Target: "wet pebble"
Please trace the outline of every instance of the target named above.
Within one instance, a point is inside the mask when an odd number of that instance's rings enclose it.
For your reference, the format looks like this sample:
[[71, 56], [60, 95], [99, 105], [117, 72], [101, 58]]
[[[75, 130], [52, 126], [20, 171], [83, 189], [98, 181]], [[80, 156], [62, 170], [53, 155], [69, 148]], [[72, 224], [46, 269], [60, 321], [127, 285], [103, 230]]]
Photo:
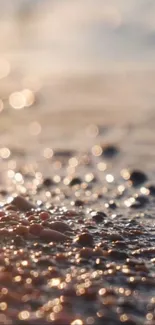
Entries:
[[106, 158], [112, 158], [116, 156], [119, 152], [119, 150], [116, 146], [112, 145], [105, 145], [107, 146], [103, 146], [102, 149], [103, 150], [102, 155]]
[[66, 241], [68, 237], [61, 233], [57, 231], [49, 229], [43, 229], [40, 234], [40, 238], [45, 241], [50, 242], [64, 242]]
[[104, 212], [98, 211], [100, 212], [93, 212], [91, 213], [92, 217], [92, 218], [95, 222], [99, 223], [103, 222], [103, 221], [107, 216]]
[[93, 236], [91, 234], [87, 233], [83, 233], [79, 235], [75, 240], [75, 242], [79, 244], [80, 245], [85, 247], [86, 246], [93, 246], [94, 241], [93, 240]]
[[138, 186], [142, 184], [147, 181], [147, 175], [141, 171], [137, 170], [133, 170], [130, 174], [129, 180], [132, 182], [133, 186]]
[[46, 187], [50, 187], [56, 184], [54, 182], [51, 178], [45, 178], [43, 182], [43, 185]]
[[23, 197], [21, 196], [16, 196], [12, 201], [12, 203], [18, 210], [26, 212], [24, 211], [27, 211], [33, 209], [35, 209], [35, 206], [29, 201]]
[[71, 186], [80, 185], [82, 183], [82, 179], [77, 177], [76, 177], [72, 179], [69, 184]]
[[60, 221], [58, 221], [50, 223], [50, 228], [54, 230], [56, 230], [62, 233], [67, 232], [65, 231], [70, 231], [72, 230], [70, 226], [65, 223]]

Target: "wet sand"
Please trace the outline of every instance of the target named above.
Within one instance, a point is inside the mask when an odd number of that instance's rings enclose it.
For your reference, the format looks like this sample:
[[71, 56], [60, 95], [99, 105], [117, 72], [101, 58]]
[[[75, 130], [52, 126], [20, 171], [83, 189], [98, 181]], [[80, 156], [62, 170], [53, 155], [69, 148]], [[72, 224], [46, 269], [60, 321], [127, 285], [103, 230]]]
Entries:
[[[131, 80], [134, 80], [138, 88], [139, 80], [131, 79], [129, 82], [117, 84], [114, 77], [113, 85], [117, 85], [115, 90], [109, 80], [111, 86], [108, 91], [108, 79], [88, 82], [88, 80], [60, 84], [52, 88], [50, 84], [36, 94], [36, 104], [18, 111], [11, 107], [1, 113], [1, 186], [0, 186], [0, 324], [12, 325], [53, 324], [54, 325], [154, 325], [155, 290], [154, 272], [154, 204], [155, 204], [155, 180], [154, 180], [154, 111], [151, 105], [153, 84], [151, 88], [148, 81], [144, 80], [144, 87], [147, 84], [145, 95], [142, 99], [143, 82], [130, 101], [133, 86]], [[106, 92], [110, 104], [104, 102]], [[123, 90], [131, 89], [127, 97]], [[125, 107], [125, 98], [128, 98], [128, 106]], [[50, 102], [53, 109], [46, 109]], [[79, 102], [84, 104], [78, 109]], [[70, 109], [75, 102], [75, 109]], [[101, 98], [100, 103], [95, 100]]]

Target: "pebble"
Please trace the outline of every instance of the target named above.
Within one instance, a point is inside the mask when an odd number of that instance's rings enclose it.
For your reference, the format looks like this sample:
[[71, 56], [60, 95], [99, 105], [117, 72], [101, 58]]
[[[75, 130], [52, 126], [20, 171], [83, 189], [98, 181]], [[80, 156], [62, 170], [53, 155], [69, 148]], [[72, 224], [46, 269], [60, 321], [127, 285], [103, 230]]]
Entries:
[[55, 185], [55, 184], [51, 178], [45, 178], [43, 182], [43, 184], [45, 187], [49, 187]]
[[130, 174], [129, 180], [131, 181], [133, 186], [138, 186], [142, 184], [147, 181], [147, 177], [146, 174], [141, 171], [137, 170], [133, 170]]
[[34, 223], [32, 224], [31, 224], [29, 228], [29, 232], [34, 235], [39, 237], [41, 233], [43, 230], [43, 226], [39, 224], [35, 223]]
[[76, 242], [80, 245], [85, 247], [86, 246], [93, 246], [94, 241], [93, 240], [93, 236], [91, 234], [87, 233], [83, 233], [79, 235], [75, 240], [75, 242]]
[[60, 221], [58, 221], [50, 223], [50, 228], [54, 230], [56, 230], [62, 233], [67, 232], [65, 231], [70, 231], [72, 230], [70, 226], [65, 223]]
[[93, 212], [91, 213], [92, 217], [92, 218], [95, 222], [99, 223], [103, 222], [103, 220], [108, 216], [103, 212], [99, 211], [97, 212]]
[[83, 206], [84, 205], [84, 201], [80, 200], [75, 200], [74, 205], [78, 207]]
[[107, 146], [103, 146], [102, 149], [103, 150], [102, 155], [106, 158], [112, 158], [116, 156], [119, 152], [119, 150], [116, 146], [112, 145], [105, 145]]
[[24, 211], [28, 211], [32, 209], [35, 209], [35, 206], [30, 202], [28, 200], [21, 196], [16, 196], [12, 201], [12, 203], [18, 210], [26, 212]]
[[81, 178], [76, 177], [71, 180], [69, 185], [71, 186], [80, 185], [82, 184], [82, 182]]
[[81, 249], [79, 255], [80, 253], [80, 257], [85, 258], [87, 259], [88, 257], [88, 259], [93, 257], [94, 253], [93, 249], [89, 248], [85, 248], [85, 247]]
[[120, 250], [112, 249], [111, 248], [108, 252], [108, 256], [113, 259], [123, 260], [127, 258], [128, 258], [128, 254], [127, 253]]
[[45, 241], [50, 242], [64, 242], [66, 241], [68, 237], [61, 233], [57, 231], [49, 229], [43, 229], [40, 234], [40, 238]]
[[50, 214], [47, 212], [41, 212], [39, 215], [40, 219], [43, 221], [45, 221], [49, 219], [50, 218]]
[[149, 203], [149, 200], [147, 196], [145, 195], [140, 195], [136, 197], [136, 201], [131, 205], [131, 208], [141, 208], [145, 206], [145, 205]]
[[21, 225], [18, 225], [15, 230], [15, 233], [18, 235], [22, 236], [26, 236], [28, 234], [29, 230], [29, 228], [25, 226]]
[[149, 184], [148, 189], [150, 193], [150, 195], [155, 196], [155, 185], [150, 185]]

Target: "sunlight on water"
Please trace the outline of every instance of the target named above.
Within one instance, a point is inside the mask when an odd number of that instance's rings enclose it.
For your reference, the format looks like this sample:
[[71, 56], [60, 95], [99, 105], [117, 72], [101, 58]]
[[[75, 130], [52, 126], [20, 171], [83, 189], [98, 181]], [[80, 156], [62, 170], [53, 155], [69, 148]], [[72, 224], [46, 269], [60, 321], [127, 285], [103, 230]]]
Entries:
[[[4, 2], [0, 1], [1, 14], [0, 27], [0, 130], [4, 137], [4, 143], [13, 142], [18, 146], [24, 145], [31, 147], [38, 141], [50, 148], [50, 138], [57, 142], [60, 137], [61, 141], [76, 140], [70, 135], [86, 126], [86, 134], [92, 133], [92, 140], [98, 131], [97, 123], [108, 125], [112, 123], [116, 125], [130, 124], [153, 123], [154, 113], [155, 87], [155, 24], [154, 20], [155, 2], [150, 0], [125, 1], [120, 0], [17, 0]], [[102, 170], [105, 166], [99, 166]]]

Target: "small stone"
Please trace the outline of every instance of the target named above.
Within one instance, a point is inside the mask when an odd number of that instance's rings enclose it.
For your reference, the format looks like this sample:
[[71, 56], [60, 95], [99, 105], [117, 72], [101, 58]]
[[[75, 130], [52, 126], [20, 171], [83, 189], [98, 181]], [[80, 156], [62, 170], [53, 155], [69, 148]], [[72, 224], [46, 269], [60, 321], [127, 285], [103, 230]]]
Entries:
[[145, 206], [145, 205], [149, 203], [149, 200], [147, 196], [143, 195], [140, 195], [136, 197], [136, 201], [131, 205], [131, 208], [141, 208]]
[[72, 186], [79, 185], [83, 182], [82, 181], [80, 178], [76, 177], [72, 179], [69, 185]]
[[112, 249], [111, 248], [108, 252], [108, 256], [113, 259], [123, 260], [127, 258], [128, 258], [128, 254], [127, 253], [120, 250]]
[[107, 256], [108, 252], [99, 247], [95, 247], [93, 250], [95, 256]]
[[17, 228], [15, 229], [15, 233], [20, 236], [26, 236], [28, 234], [29, 230], [29, 228], [25, 226], [21, 225], [17, 226]]
[[53, 186], [55, 184], [51, 178], [45, 178], [43, 182], [43, 185], [47, 187]]
[[116, 201], [115, 203], [113, 200], [110, 200], [106, 205], [107, 208], [112, 209], [116, 209], [117, 207]]
[[43, 240], [44, 240], [48, 242], [62, 242], [66, 241], [68, 237], [61, 233], [57, 231], [53, 230], [46, 228], [48, 229], [43, 229], [40, 234], [40, 238]]
[[119, 152], [118, 148], [116, 146], [112, 145], [106, 145], [108, 146], [103, 146], [102, 149], [103, 150], [102, 155], [106, 158], [112, 158], [116, 156]]
[[50, 223], [50, 228], [54, 230], [56, 230], [62, 233], [67, 231], [71, 231], [73, 229], [69, 228], [71, 227], [69, 226], [65, 223], [60, 221], [58, 221]]
[[92, 212], [91, 216], [92, 214], [92, 218], [95, 222], [99, 223], [103, 222], [103, 220], [108, 216], [103, 212], [97, 211], [99, 212]]
[[75, 242], [76, 242], [82, 246], [93, 246], [93, 238], [91, 234], [87, 233], [82, 233], [82, 234], [78, 236], [75, 240]]
[[135, 170], [130, 173], [130, 178], [128, 179], [132, 182], [133, 186], [137, 186], [140, 185], [146, 181], [147, 181], [147, 177], [146, 174], [145, 174], [142, 172], [138, 170]]
[[74, 202], [75, 206], [83, 206], [84, 204], [85, 203], [81, 200], [77, 200]]
[[150, 193], [150, 195], [155, 196], [155, 185], [150, 185], [149, 184], [148, 189]]
[[45, 221], [49, 219], [50, 218], [50, 214], [49, 213], [45, 211], [46, 212], [41, 212], [39, 216], [42, 221]]
[[85, 248], [85, 247], [81, 249], [79, 255], [80, 253], [80, 257], [83, 258], [87, 258], [85, 259], [93, 258], [91, 257], [95, 254], [94, 253], [93, 249], [89, 248]]
[[41, 231], [43, 230], [43, 226], [39, 224], [35, 223], [34, 223], [30, 225], [29, 230], [30, 233], [36, 236], [40, 236]]
[[122, 237], [124, 236], [119, 235], [121, 234], [114, 233], [112, 234], [111, 234], [107, 237], [112, 241], [116, 241], [125, 239]]
[[17, 196], [13, 199], [12, 204], [19, 210], [25, 212], [32, 209], [35, 209], [35, 206], [30, 202], [23, 197], [21, 196]]

